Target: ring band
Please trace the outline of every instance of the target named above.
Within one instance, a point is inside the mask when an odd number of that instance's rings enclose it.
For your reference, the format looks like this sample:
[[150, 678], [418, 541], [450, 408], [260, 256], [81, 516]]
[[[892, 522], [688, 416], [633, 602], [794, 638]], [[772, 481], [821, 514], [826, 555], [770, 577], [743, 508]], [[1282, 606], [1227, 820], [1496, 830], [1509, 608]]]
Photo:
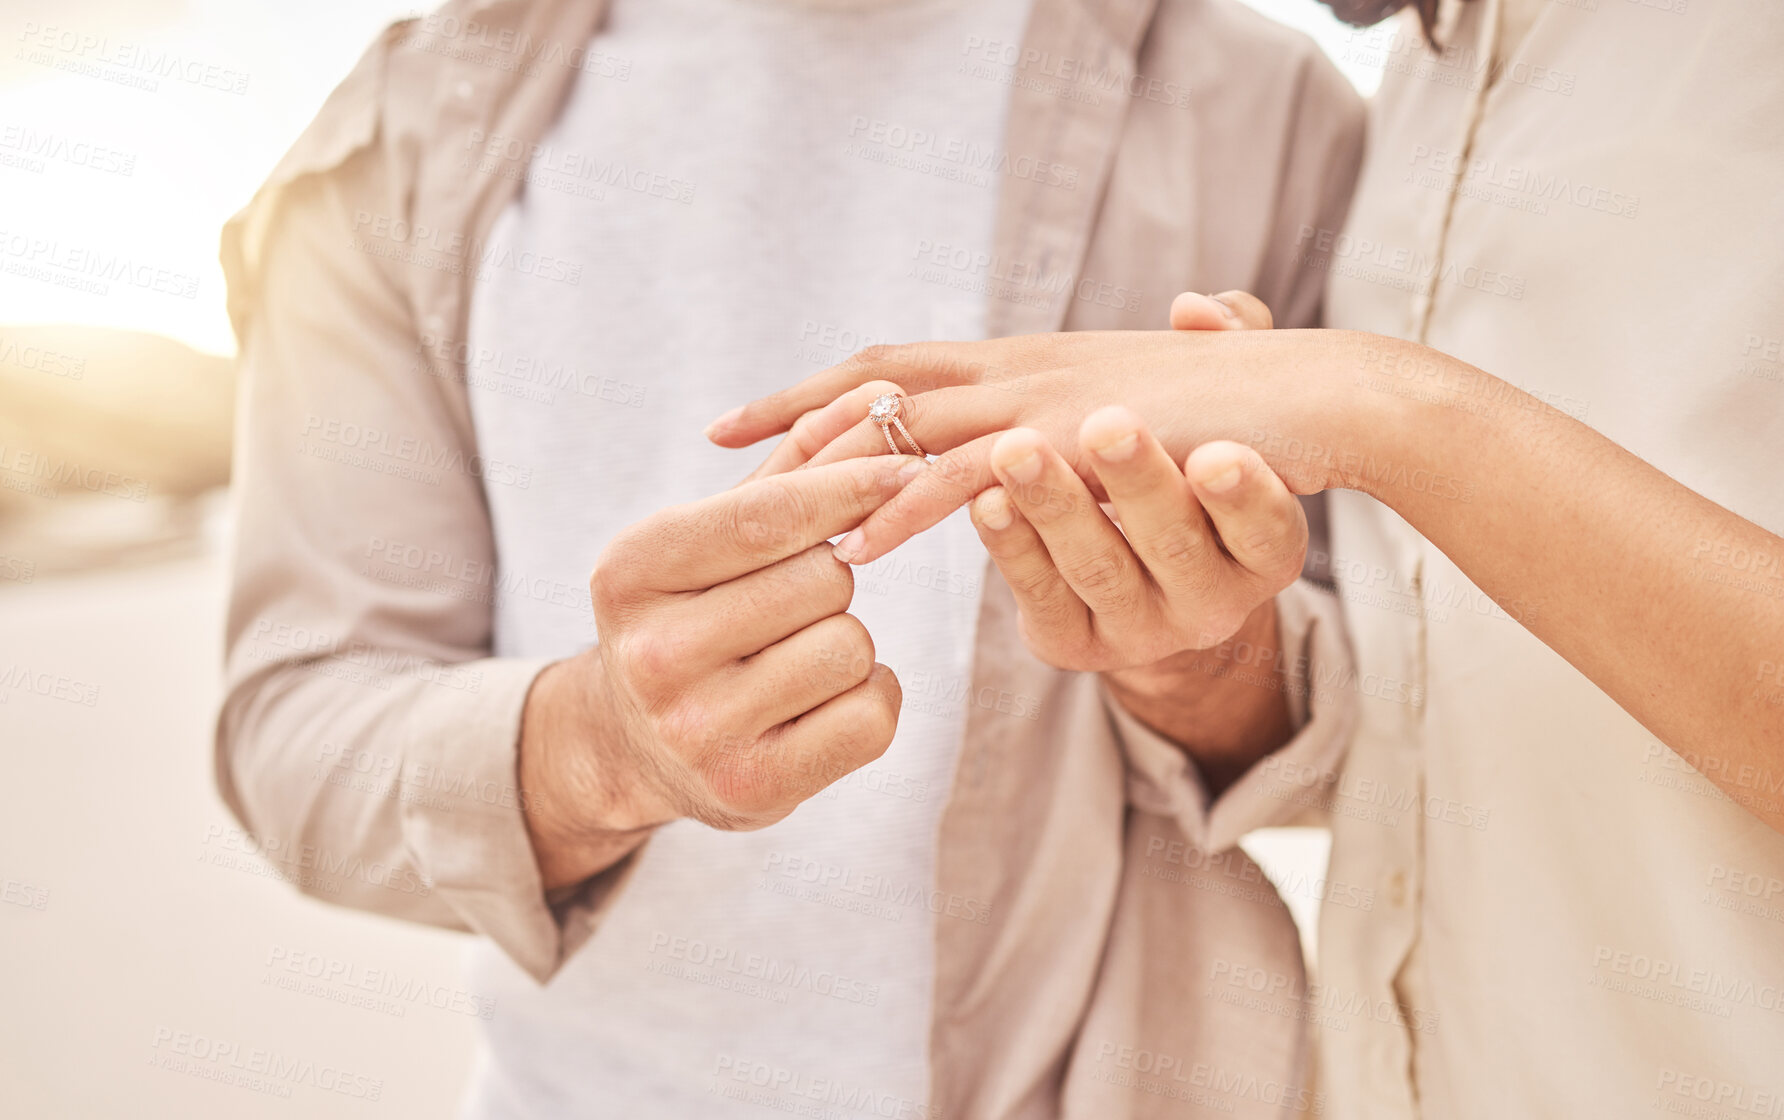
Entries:
[[867, 417], [878, 424], [892, 454], [902, 454], [892, 435], [892, 428], [896, 427], [916, 456], [925, 457], [925, 453], [900, 419], [901, 404], [904, 398], [896, 394], [884, 394], [871, 401]]

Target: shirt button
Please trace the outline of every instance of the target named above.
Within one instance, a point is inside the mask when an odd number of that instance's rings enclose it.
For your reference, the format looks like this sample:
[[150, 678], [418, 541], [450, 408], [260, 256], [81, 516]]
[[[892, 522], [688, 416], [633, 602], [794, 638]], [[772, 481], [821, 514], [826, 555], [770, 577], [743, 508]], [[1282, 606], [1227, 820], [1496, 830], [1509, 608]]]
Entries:
[[1396, 870], [1390, 878], [1389, 883], [1389, 896], [1393, 906], [1403, 906], [1406, 901], [1406, 873], [1402, 870]]
[[461, 79], [454, 85], [454, 93], [461, 100], [471, 100], [475, 94], [475, 88], [472, 82], [467, 79]]

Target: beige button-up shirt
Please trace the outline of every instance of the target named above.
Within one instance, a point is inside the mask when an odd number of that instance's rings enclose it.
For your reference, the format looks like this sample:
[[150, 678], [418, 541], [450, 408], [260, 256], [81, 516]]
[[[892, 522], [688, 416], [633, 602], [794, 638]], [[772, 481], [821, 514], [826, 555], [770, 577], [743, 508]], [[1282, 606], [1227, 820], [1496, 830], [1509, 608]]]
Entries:
[[[1784, 797], [1784, 770], [1732, 772], [1722, 759], [1677, 756], [1477, 589], [1442, 553], [1369, 498], [1342, 492], [1331, 500], [1332, 563], [1358, 660], [1360, 725], [1341, 778], [1318, 797], [1334, 824], [1332, 878], [1372, 891], [1371, 910], [1325, 906], [1312, 1020], [1319, 1026], [1319, 1082], [1332, 1115], [1350, 1120], [1437, 1117], [1784, 1116], [1784, 842], [1741, 805]], [[1771, 0], [1606, 0], [1523, 4], [1504, 49], [1498, 46], [1501, 0], [1445, 5], [1436, 56], [1410, 30], [1358, 33], [1355, 47], [1386, 65], [1349, 227], [1330, 243], [1329, 323], [1420, 340], [1502, 377], [1587, 423], [1679, 481], [1775, 533], [1784, 522], [1784, 8]], [[1725, 553], [1704, 541], [1698, 575], [1770, 597], [1784, 593], [1779, 560]], [[1381, 392], [1417, 394], [1426, 370], [1386, 366], [1363, 372], [1362, 383]], [[1725, 796], [1701, 772], [1732, 777], [1744, 796]], [[1552, 609], [1538, 594], [1516, 614]], [[1480, 409], [1516, 407], [1483, 394]]]
[[[527, 840], [514, 765], [519, 715], [539, 662], [489, 657], [493, 596], [538, 593], [582, 603], [586, 589], [507, 585], [494, 549], [482, 484], [500, 465], [479, 458], [466, 404], [465, 308], [479, 269], [546, 265], [489, 259], [487, 231], [525, 176], [531, 151], [579, 71], [624, 81], [623, 63], [588, 49], [605, 7], [599, 0], [463, 0], [383, 35], [225, 233], [223, 255], [246, 370], [237, 471], [239, 522], [217, 766], [224, 796], [276, 864], [302, 889], [332, 901], [487, 935], [542, 982], [579, 946], [626, 883], [629, 861], [563, 899], [546, 899]], [[1301, 731], [1272, 767], [1260, 767], [1212, 806], [1185, 756], [1108, 706], [1095, 677], [1051, 671], [1021, 647], [1008, 590], [988, 571], [964, 744], [940, 829], [935, 897], [986, 903], [937, 918], [930, 1117], [1274, 1116], [1313, 1107], [1302, 1017], [1254, 1014], [1235, 960], [1302, 983], [1298, 936], [1276, 891], [1234, 845], [1245, 830], [1294, 818], [1341, 749], [1355, 705], [1345, 690], [1287, 690]], [[1001, 277], [986, 303], [991, 333], [1161, 326], [1177, 291], [1246, 288], [1268, 300], [1286, 326], [1315, 321], [1326, 271], [1298, 245], [1300, 230], [1341, 224], [1361, 147], [1361, 103], [1310, 42], [1227, 0], [1039, 0], [1013, 68], [1007, 146], [1013, 165], [1071, 168], [1071, 175], [1005, 177], [996, 235]], [[1337, 680], [1349, 666], [1333, 600], [1303, 586], [1283, 596], [1284, 632], [1299, 674]], [[498, 174], [482, 173], [492, 140], [506, 156]]]

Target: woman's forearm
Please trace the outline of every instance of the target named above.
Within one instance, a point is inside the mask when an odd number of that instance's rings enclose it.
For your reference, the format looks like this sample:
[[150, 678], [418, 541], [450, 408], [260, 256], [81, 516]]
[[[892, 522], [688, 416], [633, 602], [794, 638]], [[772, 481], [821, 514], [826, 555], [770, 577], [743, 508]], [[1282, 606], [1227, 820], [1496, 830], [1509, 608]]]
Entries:
[[[1689, 758], [1714, 761], [1702, 771], [1774, 828], [1784, 832], [1784, 798], [1754, 798], [1741, 773], [1784, 770], [1784, 539], [1693, 492], [1577, 420], [1466, 364], [1424, 347], [1368, 336], [1351, 336], [1361, 375], [1339, 374], [1345, 398], [1335, 435], [1337, 483], [1375, 496], [1420, 531], [1484, 591], [1669, 746]], [[1390, 392], [1385, 386], [1408, 384], [1390, 371], [1416, 370], [1417, 393]]]

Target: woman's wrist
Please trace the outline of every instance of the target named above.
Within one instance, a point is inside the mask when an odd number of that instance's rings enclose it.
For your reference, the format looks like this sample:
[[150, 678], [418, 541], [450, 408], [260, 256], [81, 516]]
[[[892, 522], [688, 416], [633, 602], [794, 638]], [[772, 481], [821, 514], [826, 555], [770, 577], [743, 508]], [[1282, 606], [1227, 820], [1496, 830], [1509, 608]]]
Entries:
[[1470, 399], [1492, 394], [1486, 374], [1426, 346], [1362, 331], [1301, 332], [1313, 351], [1290, 365], [1301, 389], [1288, 398], [1294, 401], [1282, 432], [1269, 432], [1258, 450], [1280, 470], [1291, 471], [1313, 489], [1350, 489], [1363, 492], [1398, 510], [1411, 494], [1466, 499], [1473, 483], [1456, 475], [1454, 449], [1459, 441], [1477, 434], [1460, 431], [1456, 421], [1471, 416]]
[[[1327, 330], [1234, 332], [1220, 337], [1222, 345], [1234, 347], [1234, 352], [1192, 356], [1192, 360], [1211, 360], [1231, 367], [1238, 381], [1233, 391], [1221, 393], [1234, 421], [1231, 437], [1251, 445], [1295, 493], [1309, 494], [1332, 488], [1358, 488], [1356, 481], [1369, 477], [1371, 462], [1382, 457], [1383, 438], [1402, 422], [1400, 399], [1393, 394], [1373, 391], [1366, 371], [1384, 359], [1383, 349], [1407, 344], [1360, 332]], [[1175, 407], [1194, 417], [1206, 411], [1207, 400], [1177, 401]]]
[[1361, 365], [1351, 414], [1368, 434], [1360, 438], [1367, 453], [1348, 462], [1342, 485], [1368, 494], [1416, 523], [1469, 503], [1488, 488], [1486, 458], [1503, 449], [1512, 427], [1552, 410], [1522, 390], [1463, 361], [1421, 344], [1377, 336], [1362, 336]]

